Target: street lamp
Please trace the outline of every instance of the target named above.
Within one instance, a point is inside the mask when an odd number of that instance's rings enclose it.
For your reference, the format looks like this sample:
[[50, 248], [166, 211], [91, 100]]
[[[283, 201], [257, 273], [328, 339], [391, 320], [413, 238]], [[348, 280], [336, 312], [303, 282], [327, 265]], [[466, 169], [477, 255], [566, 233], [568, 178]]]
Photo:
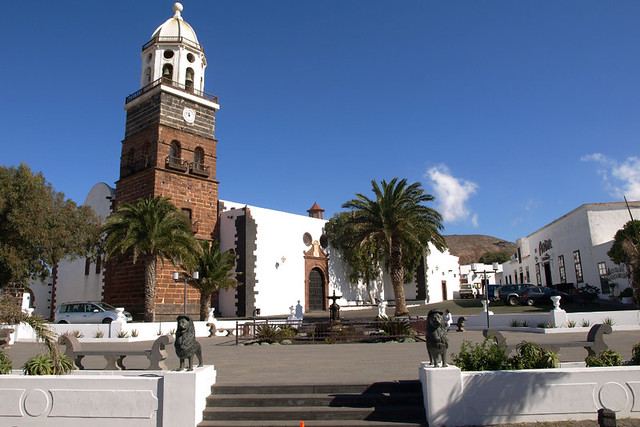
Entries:
[[[189, 279], [187, 275], [185, 273], [184, 286], [184, 315], [187, 315], [187, 286]], [[191, 276], [193, 280], [198, 280], [199, 278], [199, 271], [194, 271]], [[179, 272], [173, 272], [173, 280], [177, 283], [179, 280]]]
[[[485, 300], [484, 302], [487, 320], [487, 329], [489, 329], [490, 325], [489, 303], [488, 288], [487, 271], [477, 272], [477, 263], [471, 263], [471, 269], [474, 273], [482, 273], [484, 276], [484, 292]], [[498, 262], [493, 262], [492, 265], [493, 273], [496, 274], [499, 267]]]

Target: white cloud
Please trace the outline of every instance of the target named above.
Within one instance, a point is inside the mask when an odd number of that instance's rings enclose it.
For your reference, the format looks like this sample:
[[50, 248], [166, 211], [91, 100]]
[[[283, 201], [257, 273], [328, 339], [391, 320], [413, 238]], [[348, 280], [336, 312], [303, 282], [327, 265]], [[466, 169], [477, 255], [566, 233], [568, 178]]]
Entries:
[[628, 200], [640, 200], [640, 158], [633, 156], [628, 158], [621, 163], [600, 153], [595, 153], [581, 157], [581, 161], [592, 161], [599, 165], [597, 172], [602, 178], [609, 193], [616, 198], [621, 200], [625, 195]]
[[478, 218], [477, 214], [472, 214], [466, 204], [471, 195], [475, 194], [478, 187], [476, 183], [468, 181], [452, 176], [448, 168], [444, 165], [440, 165], [429, 169], [425, 175], [432, 181], [432, 185], [438, 205], [438, 211], [442, 214], [444, 222], [452, 222], [464, 220], [470, 220], [476, 228], [478, 225]]

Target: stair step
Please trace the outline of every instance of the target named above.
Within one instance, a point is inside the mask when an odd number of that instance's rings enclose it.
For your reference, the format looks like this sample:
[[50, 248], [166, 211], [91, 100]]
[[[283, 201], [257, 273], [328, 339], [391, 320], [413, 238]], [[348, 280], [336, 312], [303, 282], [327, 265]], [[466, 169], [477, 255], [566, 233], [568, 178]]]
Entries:
[[424, 417], [424, 409], [419, 407], [395, 405], [391, 407], [372, 408], [332, 407], [307, 407], [303, 406], [293, 407], [271, 407], [251, 408], [241, 407], [215, 408], [207, 407], [203, 412], [203, 420], [252, 421], [303, 420], [363, 420], [370, 419], [374, 421], [393, 420], [410, 422], [421, 421]]
[[368, 407], [403, 404], [422, 405], [423, 399], [421, 393], [373, 393], [351, 394], [347, 393], [325, 394], [318, 393], [314, 394], [274, 394], [233, 394], [225, 395], [215, 394], [207, 397], [207, 407], [264, 407], [287, 406], [319, 406], [340, 407], [344, 406], [355, 407]]
[[231, 385], [219, 384], [212, 386], [212, 394], [262, 394], [273, 393], [277, 394], [296, 393], [304, 394], [321, 393], [327, 394], [334, 393], [373, 393], [410, 392], [408, 391], [421, 393], [422, 389], [419, 381], [398, 381], [394, 382], [385, 382], [370, 384], [307, 384], [285, 385], [265, 385], [243, 384], [235, 384]]
[[429, 425], [425, 422], [405, 423], [378, 421], [360, 420], [342, 420], [338, 423], [334, 420], [311, 420], [291, 421], [286, 420], [272, 421], [218, 421], [207, 420], [198, 424], [198, 427], [299, 427], [302, 421], [304, 421], [306, 427], [335, 427], [339, 425], [341, 427], [364, 427], [368, 426], [373, 427], [426, 427]]

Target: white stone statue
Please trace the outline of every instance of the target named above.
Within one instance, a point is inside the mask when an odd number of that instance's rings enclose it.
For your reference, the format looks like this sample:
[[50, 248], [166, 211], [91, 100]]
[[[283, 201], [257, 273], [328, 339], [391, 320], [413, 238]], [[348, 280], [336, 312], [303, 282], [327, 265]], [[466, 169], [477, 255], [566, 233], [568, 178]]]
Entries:
[[388, 318], [386, 314], [387, 303], [385, 300], [381, 300], [378, 305], [378, 317], [382, 319], [384, 318]]

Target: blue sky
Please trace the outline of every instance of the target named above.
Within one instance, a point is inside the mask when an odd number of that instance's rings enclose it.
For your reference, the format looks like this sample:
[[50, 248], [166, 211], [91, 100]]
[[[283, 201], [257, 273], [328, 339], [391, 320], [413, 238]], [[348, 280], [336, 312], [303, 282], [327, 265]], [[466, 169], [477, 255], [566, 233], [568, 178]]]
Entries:
[[[371, 181], [398, 177], [421, 182], [445, 218], [445, 234], [485, 234], [515, 241], [585, 203], [640, 200], [640, 24], [640, 1], [519, 1], [263, 0], [207, 1], [184, 0], [183, 18], [193, 26], [207, 54], [205, 90], [220, 97], [221, 109], [217, 115], [218, 167], [220, 198], [303, 215], [316, 201], [329, 217], [358, 192], [371, 195]], [[2, 110], [2, 166], [16, 166], [23, 161], [44, 175], [54, 188], [81, 204], [95, 182], [112, 184], [118, 179], [120, 150], [125, 125], [124, 97], [140, 88], [140, 50], [157, 26], [172, 16], [172, 0], [138, 0], [129, 2], [24, 0], [4, 3], [0, 26], [5, 55], [0, 70]]]

